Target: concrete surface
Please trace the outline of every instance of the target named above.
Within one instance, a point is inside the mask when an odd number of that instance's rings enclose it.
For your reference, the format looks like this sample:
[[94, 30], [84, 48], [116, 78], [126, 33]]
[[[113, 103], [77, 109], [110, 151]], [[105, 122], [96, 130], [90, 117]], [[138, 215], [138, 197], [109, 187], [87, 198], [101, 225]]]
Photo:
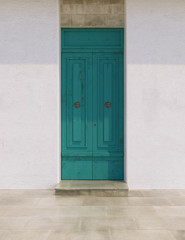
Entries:
[[109, 27], [107, 28], [114, 27], [125, 27], [125, 1], [123, 0], [100, 0], [102, 1], [96, 0], [60, 0], [60, 26], [63, 27], [106, 27], [104, 28]]
[[184, 240], [185, 234], [185, 190], [143, 191], [130, 191], [128, 197], [100, 197], [78, 196], [71, 197], [55, 196], [54, 190], [0, 190], [0, 240], [57, 240], [61, 239], [70, 240], [125, 240]]
[[100, 180], [62, 180], [56, 187], [56, 194], [59, 195], [67, 195], [65, 196], [74, 195], [81, 195], [100, 196], [127, 196], [128, 192], [128, 187], [126, 183], [122, 181], [101, 180]]

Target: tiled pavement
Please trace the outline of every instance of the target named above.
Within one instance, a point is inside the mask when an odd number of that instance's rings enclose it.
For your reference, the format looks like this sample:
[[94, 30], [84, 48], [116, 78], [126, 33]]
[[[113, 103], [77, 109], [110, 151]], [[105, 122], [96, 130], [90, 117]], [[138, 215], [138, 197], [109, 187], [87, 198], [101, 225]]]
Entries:
[[131, 191], [128, 197], [104, 197], [76, 196], [72, 197], [62, 196], [55, 196], [54, 190], [0, 190], [0, 240], [80, 240], [175, 240], [185, 240], [185, 190], [173, 190]]

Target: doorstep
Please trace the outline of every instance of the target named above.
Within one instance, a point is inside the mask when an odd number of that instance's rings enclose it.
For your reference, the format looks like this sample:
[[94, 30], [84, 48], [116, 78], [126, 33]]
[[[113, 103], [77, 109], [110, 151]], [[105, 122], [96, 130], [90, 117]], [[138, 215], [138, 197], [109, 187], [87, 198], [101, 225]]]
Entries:
[[100, 180], [62, 180], [56, 187], [55, 189], [56, 195], [71, 196], [81, 195], [90, 196], [96, 196], [107, 197], [111, 196], [115, 197], [120, 196], [128, 196], [128, 184], [123, 181]]

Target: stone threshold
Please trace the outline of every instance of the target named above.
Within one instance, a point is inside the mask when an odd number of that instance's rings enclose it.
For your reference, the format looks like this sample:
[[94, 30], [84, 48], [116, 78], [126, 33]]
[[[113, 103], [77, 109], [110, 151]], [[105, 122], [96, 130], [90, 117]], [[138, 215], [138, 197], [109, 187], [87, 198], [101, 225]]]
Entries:
[[69, 196], [75, 196], [79, 195], [88, 196], [99, 196], [106, 197], [104, 196], [111, 197], [124, 196], [128, 196], [128, 184], [123, 181], [102, 180], [63, 180], [56, 186], [55, 191], [56, 195]]

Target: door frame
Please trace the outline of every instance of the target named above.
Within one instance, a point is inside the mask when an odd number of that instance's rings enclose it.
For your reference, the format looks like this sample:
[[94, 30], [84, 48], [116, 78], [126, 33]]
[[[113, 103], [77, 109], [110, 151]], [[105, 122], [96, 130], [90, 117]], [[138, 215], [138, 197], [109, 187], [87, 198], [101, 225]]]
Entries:
[[[126, 82], [126, 63], [125, 65], [126, 59], [126, 29], [124, 28], [120, 28], [118, 29], [123, 29], [124, 36], [123, 37], [123, 84], [123, 181], [127, 183], [127, 158], [126, 143], [127, 137], [126, 139], [127, 133], [127, 124], [126, 117], [127, 107], [126, 109], [127, 104], [126, 99], [127, 99], [126, 90], [127, 85]], [[62, 170], [61, 172], [62, 166], [62, 46], [61, 48], [62, 37], [61, 35], [62, 29], [70, 29], [70, 27], [62, 27], [59, 32], [60, 34], [59, 38], [60, 40], [60, 46], [59, 67], [60, 65], [59, 74], [60, 72], [59, 83], [59, 108], [60, 106], [59, 113], [59, 132], [59, 144], [60, 142], [59, 150], [60, 154], [59, 155], [59, 181], [63, 180], [62, 179]], [[91, 29], [93, 28], [83, 27], [76, 27], [72, 29]], [[95, 27], [94, 29], [110, 29], [117, 29], [119, 28], [114, 27], [110, 28], [100, 28]]]

